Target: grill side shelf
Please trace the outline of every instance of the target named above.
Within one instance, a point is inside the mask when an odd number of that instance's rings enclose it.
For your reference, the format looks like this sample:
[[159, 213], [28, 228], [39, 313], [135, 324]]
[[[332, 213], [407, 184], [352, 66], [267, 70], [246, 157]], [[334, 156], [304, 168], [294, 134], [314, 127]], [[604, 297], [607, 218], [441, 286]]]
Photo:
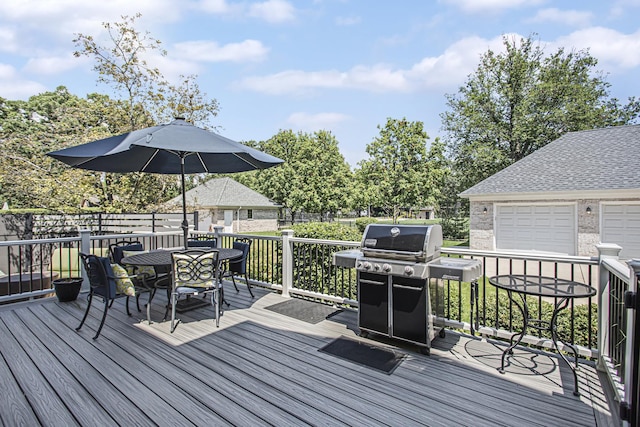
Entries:
[[470, 282], [479, 278], [482, 272], [482, 261], [478, 259], [446, 258], [437, 258], [427, 264], [429, 272], [429, 277], [439, 279], [458, 280], [456, 281]]

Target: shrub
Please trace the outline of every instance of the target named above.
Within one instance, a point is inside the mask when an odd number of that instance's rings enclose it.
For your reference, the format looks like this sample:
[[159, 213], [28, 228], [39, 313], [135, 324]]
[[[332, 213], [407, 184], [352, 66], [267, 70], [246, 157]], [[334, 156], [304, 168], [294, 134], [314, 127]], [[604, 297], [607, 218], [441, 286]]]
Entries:
[[292, 227], [295, 237], [317, 239], [338, 240], [347, 241], [361, 241], [362, 233], [355, 229], [346, 225], [341, 224], [337, 222], [311, 222], [309, 223], [297, 224]]
[[361, 218], [357, 218], [355, 222], [358, 230], [361, 234], [365, 232], [364, 231], [367, 225], [372, 223], [376, 223], [378, 221], [374, 218], [370, 217], [363, 217]]

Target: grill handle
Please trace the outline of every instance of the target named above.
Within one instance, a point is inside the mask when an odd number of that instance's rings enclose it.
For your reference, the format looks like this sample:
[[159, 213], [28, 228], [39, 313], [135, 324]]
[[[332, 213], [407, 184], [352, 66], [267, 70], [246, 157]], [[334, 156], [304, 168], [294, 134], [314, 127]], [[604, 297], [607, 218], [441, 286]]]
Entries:
[[392, 284], [393, 288], [395, 288], [413, 291], [420, 292], [423, 290], [423, 287], [406, 286], [407, 285]]
[[387, 282], [382, 282], [365, 279], [360, 279], [359, 282], [362, 283], [370, 285], [385, 286], [387, 285]]

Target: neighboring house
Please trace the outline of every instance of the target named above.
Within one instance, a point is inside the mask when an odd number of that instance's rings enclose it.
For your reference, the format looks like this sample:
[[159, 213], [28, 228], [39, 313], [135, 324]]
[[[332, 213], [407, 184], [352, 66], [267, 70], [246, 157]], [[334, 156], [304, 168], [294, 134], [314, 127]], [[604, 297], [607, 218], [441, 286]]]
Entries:
[[435, 217], [435, 211], [433, 207], [424, 207], [419, 209], [416, 215], [416, 219], [422, 219], [427, 220], [434, 219]]
[[[219, 225], [224, 226], [224, 231], [237, 233], [261, 231], [272, 231], [278, 229], [278, 214], [280, 206], [261, 194], [241, 184], [230, 178], [219, 178], [210, 180], [186, 192], [187, 210], [197, 210], [199, 219], [198, 230], [212, 230], [212, 225]], [[182, 195], [171, 200], [165, 204], [174, 207], [179, 211], [182, 201]]]
[[572, 255], [597, 256], [597, 243], [615, 243], [623, 248], [620, 256], [627, 259], [640, 256], [640, 124], [568, 133], [501, 171], [461, 193], [460, 196], [470, 199], [470, 248], [484, 250], [517, 250], [551, 252]]

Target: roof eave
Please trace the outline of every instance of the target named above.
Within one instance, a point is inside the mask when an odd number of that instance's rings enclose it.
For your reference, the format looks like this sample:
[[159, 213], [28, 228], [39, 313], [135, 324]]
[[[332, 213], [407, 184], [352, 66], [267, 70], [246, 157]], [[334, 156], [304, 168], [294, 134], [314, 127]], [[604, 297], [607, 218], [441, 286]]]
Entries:
[[471, 201], [494, 201], [517, 200], [555, 200], [578, 199], [617, 199], [640, 198], [640, 188], [632, 189], [620, 189], [598, 190], [565, 191], [531, 192], [492, 193], [464, 194], [462, 193], [458, 195], [463, 198], [467, 198]]

